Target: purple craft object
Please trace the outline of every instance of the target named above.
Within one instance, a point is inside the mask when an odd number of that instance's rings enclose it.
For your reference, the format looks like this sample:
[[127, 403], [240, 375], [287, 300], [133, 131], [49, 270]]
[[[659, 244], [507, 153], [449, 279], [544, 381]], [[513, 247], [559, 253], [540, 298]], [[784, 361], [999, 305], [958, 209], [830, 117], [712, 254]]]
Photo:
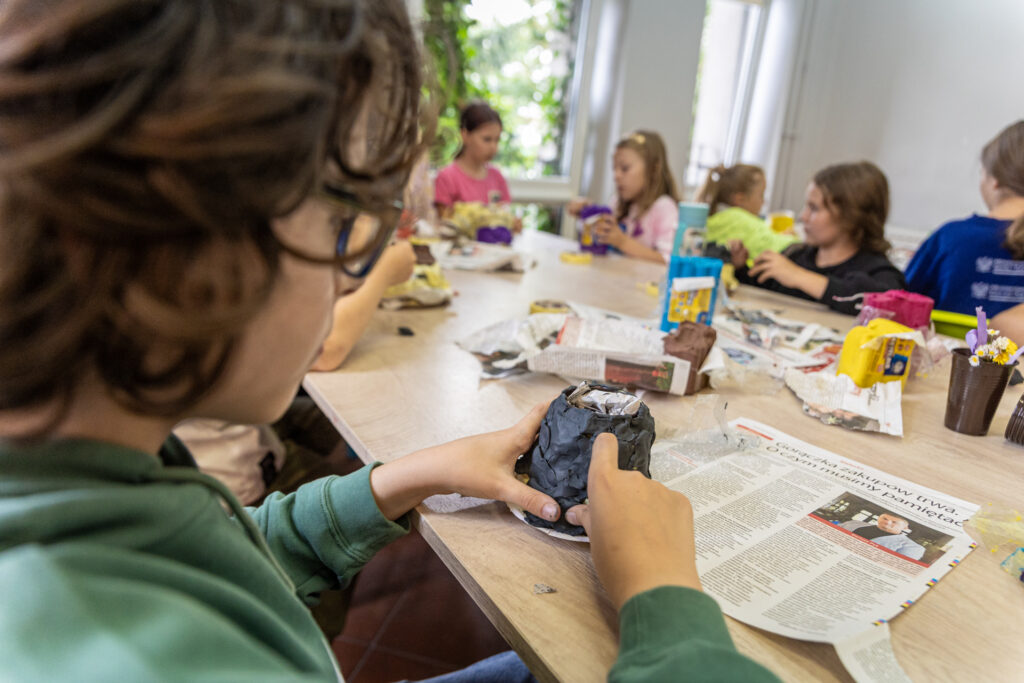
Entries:
[[602, 205], [589, 205], [581, 209], [579, 215], [580, 219], [585, 220], [593, 216], [613, 213], [609, 207]]
[[607, 244], [600, 243], [596, 243], [589, 245], [580, 245], [580, 251], [589, 252], [598, 255], [606, 255], [609, 248]]
[[1024, 347], [1019, 347], [1017, 351], [1012, 355], [1009, 358], [1006, 364], [1007, 366], [1015, 365], [1020, 356], [1024, 353]]
[[975, 353], [978, 347], [988, 343], [988, 331], [986, 321], [986, 317], [982, 306], [976, 307], [977, 323], [977, 329], [968, 331], [965, 337], [972, 353]]
[[477, 229], [476, 238], [478, 242], [510, 245], [512, 241], [512, 236], [511, 232], [507, 227], [501, 226], [483, 227]]

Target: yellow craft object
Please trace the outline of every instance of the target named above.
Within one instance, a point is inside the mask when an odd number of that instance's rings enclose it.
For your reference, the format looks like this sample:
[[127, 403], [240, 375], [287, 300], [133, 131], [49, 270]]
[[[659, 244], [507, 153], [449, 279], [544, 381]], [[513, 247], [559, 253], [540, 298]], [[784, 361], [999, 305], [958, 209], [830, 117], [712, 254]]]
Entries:
[[852, 328], [845, 338], [836, 374], [847, 374], [858, 386], [866, 388], [880, 382], [899, 381], [905, 386], [910, 368], [910, 357], [915, 345], [913, 340], [894, 338], [879, 339], [889, 335], [913, 332], [911, 328], [886, 319], [877, 318], [872, 320], [865, 326], [859, 326]]
[[382, 295], [381, 307], [391, 309], [414, 307], [430, 307], [442, 305], [448, 302], [451, 297], [451, 288], [438, 263], [428, 265], [416, 264], [412, 277], [407, 281], [388, 287]]
[[579, 252], [565, 251], [560, 254], [560, 259], [563, 263], [580, 265], [592, 263], [593, 255], [589, 252]]
[[493, 205], [485, 205], [479, 202], [456, 202], [453, 206], [452, 215], [447, 219], [449, 223], [456, 227], [460, 233], [473, 239], [476, 235], [476, 231], [482, 227], [504, 226], [510, 228], [515, 225], [516, 219], [514, 215], [508, 211]]
[[739, 287], [740, 283], [735, 275], [735, 269], [732, 263], [724, 263], [720, 275], [720, 281], [725, 287], [727, 292], [730, 293], [735, 292]]
[[555, 300], [538, 300], [531, 303], [529, 311], [531, 314], [540, 313], [568, 313], [570, 310], [569, 306], [563, 301]]

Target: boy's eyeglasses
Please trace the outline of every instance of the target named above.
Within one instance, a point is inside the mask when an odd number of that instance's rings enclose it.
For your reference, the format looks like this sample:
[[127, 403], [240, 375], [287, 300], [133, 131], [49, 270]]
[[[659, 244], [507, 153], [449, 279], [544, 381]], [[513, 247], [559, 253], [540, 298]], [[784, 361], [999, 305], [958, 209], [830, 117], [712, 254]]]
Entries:
[[318, 192], [319, 196], [339, 209], [337, 216], [341, 223], [336, 249], [339, 265], [343, 272], [352, 278], [364, 278], [373, 267], [390, 241], [402, 216], [403, 204], [397, 200], [374, 207], [366, 206], [353, 192], [324, 183]]

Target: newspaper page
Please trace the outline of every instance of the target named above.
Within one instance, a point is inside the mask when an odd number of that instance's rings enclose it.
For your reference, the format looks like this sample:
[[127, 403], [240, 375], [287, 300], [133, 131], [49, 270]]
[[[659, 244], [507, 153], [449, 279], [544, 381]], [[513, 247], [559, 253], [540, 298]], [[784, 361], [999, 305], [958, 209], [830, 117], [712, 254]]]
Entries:
[[888, 623], [882, 623], [868, 629], [857, 635], [835, 644], [835, 649], [845, 668], [857, 683], [910, 683], [911, 680], [901, 668], [892, 649]]
[[680, 442], [662, 441], [652, 448], [652, 476], [688, 496], [694, 507], [697, 565], [704, 587], [731, 617], [767, 631], [802, 640], [839, 643], [893, 619], [919, 599], [975, 547], [962, 525], [977, 511], [977, 506], [873, 469], [798, 440], [753, 420], [737, 419], [729, 424], [750, 437], [745, 446], [725, 456], [697, 457]]

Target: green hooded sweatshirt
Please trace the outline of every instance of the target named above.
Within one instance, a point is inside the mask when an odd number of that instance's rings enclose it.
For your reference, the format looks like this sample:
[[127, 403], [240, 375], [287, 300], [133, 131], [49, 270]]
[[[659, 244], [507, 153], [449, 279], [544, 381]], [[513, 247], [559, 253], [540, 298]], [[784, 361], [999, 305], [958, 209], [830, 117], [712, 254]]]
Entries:
[[[0, 443], [0, 681], [247, 681], [340, 681], [335, 659], [307, 608], [322, 590], [347, 583], [378, 549], [409, 531], [407, 519], [389, 522], [379, 511], [369, 485], [370, 466], [344, 477], [331, 476], [309, 483], [291, 495], [273, 494], [258, 508], [243, 508], [221, 483], [197, 471], [188, 451], [172, 436], [157, 458], [134, 449], [84, 440], [55, 441], [25, 448]], [[614, 681], [707, 680], [776, 681], [769, 672], [735, 652], [715, 601], [700, 592], [677, 587], [661, 587], [632, 598], [621, 611], [622, 649], [609, 678]]]

